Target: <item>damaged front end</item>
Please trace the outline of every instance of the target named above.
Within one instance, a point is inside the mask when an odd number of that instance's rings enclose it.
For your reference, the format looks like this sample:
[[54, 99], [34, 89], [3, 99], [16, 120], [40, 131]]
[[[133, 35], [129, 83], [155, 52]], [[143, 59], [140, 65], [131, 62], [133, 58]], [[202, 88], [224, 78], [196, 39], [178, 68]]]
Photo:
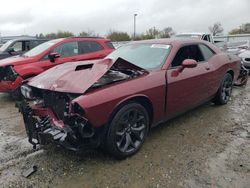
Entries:
[[240, 73], [234, 85], [238, 86], [242, 86], [246, 85], [248, 80], [249, 70], [245, 68], [245, 67], [243, 63], [241, 63]]
[[23, 80], [14, 69], [13, 66], [8, 66], [4, 67], [0, 67], [0, 92], [10, 92], [16, 90], [19, 86], [19, 85]]
[[15, 71], [12, 66], [7, 66], [5, 67], [0, 67], [0, 81], [15, 81], [18, 75]]
[[[119, 82], [135, 78], [146, 73], [146, 71], [133, 65], [125, 66], [127, 61], [120, 59], [114, 64], [113, 62], [111, 67], [110, 64], [110, 60], [106, 61], [106, 62], [109, 67], [102, 64], [82, 64], [76, 63], [74, 67], [62, 70], [66, 71], [62, 75], [60, 70], [54, 69], [60, 73], [57, 80], [53, 70], [48, 77], [52, 75], [55, 80], [46, 85], [45, 85], [47, 77], [46, 74], [36, 77], [29, 82], [21, 86], [21, 92], [23, 96], [23, 100], [16, 103], [21, 113], [22, 113], [25, 126], [29, 141], [36, 148], [37, 144], [45, 145], [53, 142], [71, 150], [77, 151], [87, 147], [94, 148], [99, 146], [104, 136], [106, 131], [104, 126], [93, 127], [86, 116], [84, 109], [74, 100], [86, 93], [94, 92], [103, 87]], [[80, 80], [76, 85], [77, 81], [71, 80], [73, 74], [76, 75], [84, 81], [81, 82], [86, 82], [87, 79], [90, 80], [87, 84], [81, 84]], [[90, 75], [95, 75], [95, 78], [91, 78]], [[71, 89], [67, 87], [70, 84]]]
[[86, 118], [84, 118], [84, 112], [79, 105], [75, 103], [73, 104], [69, 103], [79, 95], [55, 92], [53, 91], [41, 90], [25, 85], [21, 86], [21, 91], [25, 98], [27, 98], [23, 100], [16, 103], [19, 109], [22, 114], [29, 142], [36, 148], [36, 144], [45, 145], [53, 142], [66, 148], [74, 151], [79, 150], [86, 147], [95, 147], [99, 145], [100, 139], [97, 134], [99, 130], [95, 129], [91, 126]]

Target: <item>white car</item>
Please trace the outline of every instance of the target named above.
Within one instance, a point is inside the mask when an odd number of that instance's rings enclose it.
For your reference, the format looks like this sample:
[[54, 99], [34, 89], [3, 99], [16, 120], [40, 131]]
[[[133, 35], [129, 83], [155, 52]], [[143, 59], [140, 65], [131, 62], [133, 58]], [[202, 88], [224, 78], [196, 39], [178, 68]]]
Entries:
[[242, 62], [246, 69], [247, 68], [249, 71], [250, 69], [250, 50], [245, 50], [245, 51], [239, 54], [240, 59], [241, 57]]

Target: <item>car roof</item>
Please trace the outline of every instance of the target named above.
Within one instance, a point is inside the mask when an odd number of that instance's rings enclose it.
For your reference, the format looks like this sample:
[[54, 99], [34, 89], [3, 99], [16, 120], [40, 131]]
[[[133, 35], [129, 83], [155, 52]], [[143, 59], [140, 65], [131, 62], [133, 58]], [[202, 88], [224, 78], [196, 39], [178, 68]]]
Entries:
[[188, 32], [184, 33], [179, 33], [175, 35], [203, 35], [208, 34], [210, 33], [202, 32]]
[[14, 42], [14, 41], [27, 40], [31, 40], [42, 41], [46, 41], [49, 39], [42, 39], [34, 38], [24, 37], [21, 37], [13, 39], [10, 40]]
[[73, 39], [82, 40], [86, 39], [87, 40], [102, 41], [109, 41], [111, 40], [106, 38], [100, 37], [69, 37], [67, 38], [61, 38], [64, 40], [69, 40]]

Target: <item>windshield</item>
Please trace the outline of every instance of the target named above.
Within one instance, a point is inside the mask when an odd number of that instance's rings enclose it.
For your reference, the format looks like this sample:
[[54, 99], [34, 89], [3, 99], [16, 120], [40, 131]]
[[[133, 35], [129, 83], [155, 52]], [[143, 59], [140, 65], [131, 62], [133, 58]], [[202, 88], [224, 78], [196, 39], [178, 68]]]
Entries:
[[8, 41], [4, 44], [1, 46], [0, 51], [2, 52], [6, 50], [7, 48], [8, 50], [8, 48], [11, 44], [13, 41], [14, 40], [10, 40]]
[[202, 35], [196, 34], [178, 34], [180, 35], [176, 35], [175, 37], [182, 38], [190, 38], [201, 39], [202, 37]]
[[41, 44], [37, 46], [29, 51], [23, 54], [23, 56], [28, 57], [32, 57], [37, 55], [41, 53], [49, 48], [53, 45], [61, 41], [63, 39], [55, 39], [57, 40], [52, 40]]
[[162, 44], [128, 44], [114, 51], [106, 57], [115, 60], [120, 57], [131, 63], [140, 67], [148, 70], [153, 69], [161, 68], [161, 67], [165, 61], [170, 51], [170, 45]]

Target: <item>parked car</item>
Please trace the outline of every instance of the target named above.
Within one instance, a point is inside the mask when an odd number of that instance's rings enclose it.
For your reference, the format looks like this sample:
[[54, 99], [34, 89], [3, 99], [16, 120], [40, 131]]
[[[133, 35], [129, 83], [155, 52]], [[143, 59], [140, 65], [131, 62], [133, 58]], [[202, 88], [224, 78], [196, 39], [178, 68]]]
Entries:
[[249, 41], [235, 41], [237, 42], [233, 41], [235, 42], [219, 42], [214, 44], [221, 50], [221, 51], [229, 53], [229, 54], [238, 55], [243, 52], [249, 49], [249, 45], [248, 47]]
[[27, 38], [20, 38], [16, 39], [10, 40], [4, 44], [0, 47], [0, 59], [3, 59], [11, 56], [18, 55], [22, 54], [43, 43], [49, 40], [44, 39], [28, 38]]
[[[250, 66], [250, 59], [246, 58], [250, 56], [247, 55], [249, 50], [249, 45], [250, 45], [249, 41], [233, 41], [231, 42], [221, 42], [214, 44], [218, 47], [224, 52], [235, 55], [239, 56], [241, 59], [241, 67], [240, 74], [237, 81], [235, 83], [236, 86], [242, 86], [247, 84], [249, 72]], [[248, 62], [249, 59], [249, 63]]]
[[175, 37], [180, 38], [191, 38], [195, 39], [204, 40], [209, 42], [214, 43], [214, 40], [212, 35], [208, 33], [199, 33], [196, 32], [192, 33], [182, 33], [175, 35]]
[[247, 68], [249, 71], [250, 69], [250, 50], [245, 50], [245, 51], [239, 54], [240, 59], [241, 57], [242, 62], [246, 69]]
[[135, 154], [141, 147], [150, 128], [211, 100], [216, 104], [221, 105], [226, 104], [230, 99], [233, 83], [237, 80], [240, 70], [240, 60], [237, 56], [225, 54], [212, 44], [201, 40], [182, 39], [158, 39], [131, 43], [119, 48], [102, 60], [89, 61], [70, 63], [55, 67], [33, 78], [28, 82], [21, 86], [21, 92], [25, 99], [17, 103], [22, 113], [29, 141], [34, 147], [38, 144], [44, 145], [53, 142], [71, 150], [77, 150], [89, 147], [97, 147], [101, 144], [106, 146], [107, 151], [112, 155], [118, 158], [124, 158]]
[[50, 68], [62, 63], [78, 61], [82, 60], [99, 59], [103, 58], [113, 51], [113, 47], [110, 40], [102, 38], [76, 38], [65, 38], [52, 40], [44, 43], [23, 54], [23, 55], [11, 57], [6, 59], [0, 60], [0, 92], [7, 92], [16, 93], [17, 89], [20, 85], [24, 79], [30, 78], [35, 76]]

